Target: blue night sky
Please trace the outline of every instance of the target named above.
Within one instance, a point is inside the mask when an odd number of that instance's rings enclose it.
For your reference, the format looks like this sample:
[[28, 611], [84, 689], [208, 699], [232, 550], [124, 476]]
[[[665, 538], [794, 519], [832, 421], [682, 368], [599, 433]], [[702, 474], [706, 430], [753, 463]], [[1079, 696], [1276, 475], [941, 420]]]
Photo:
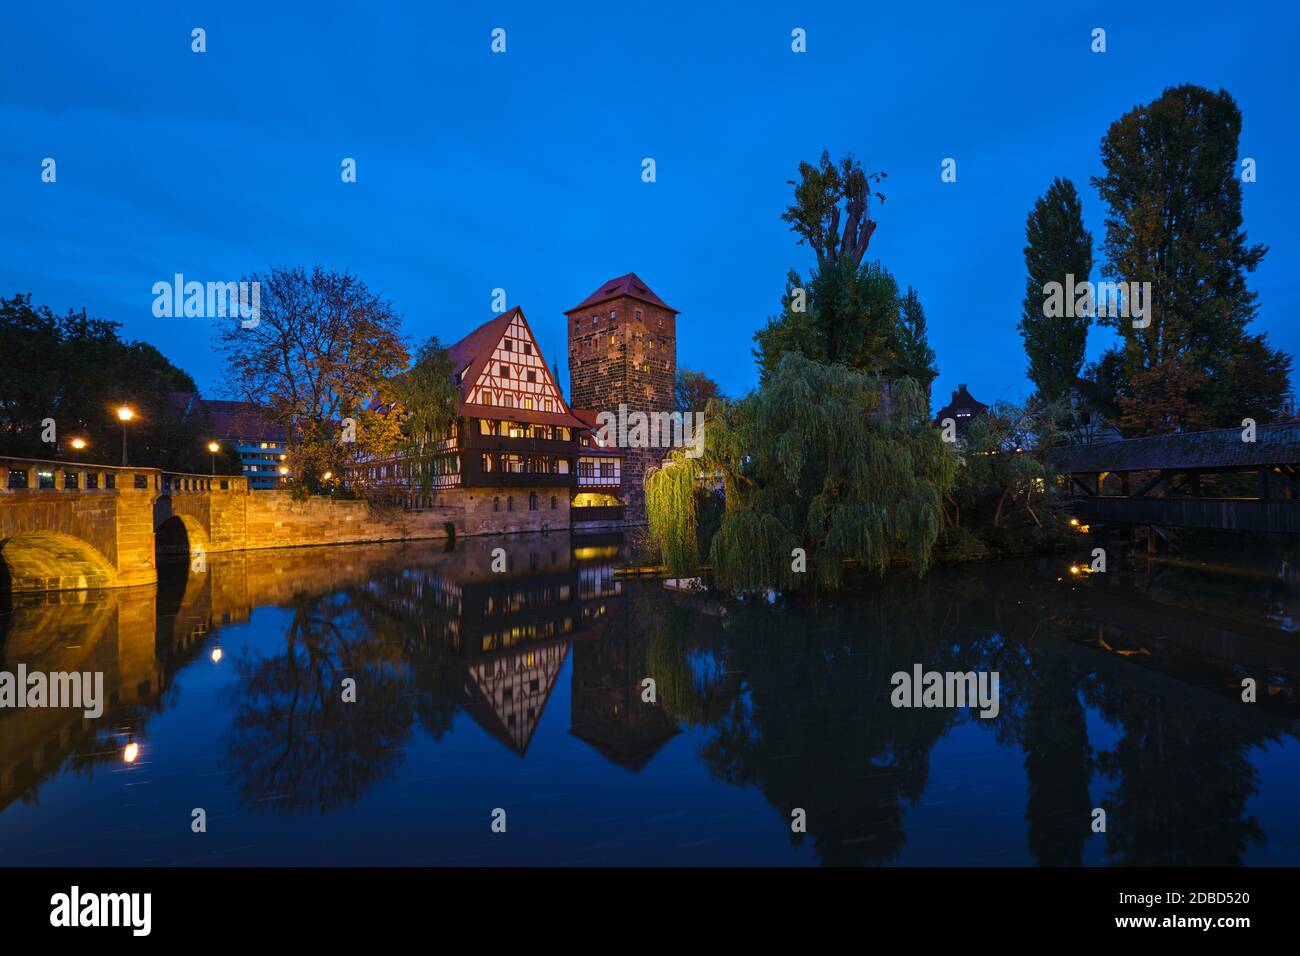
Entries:
[[[1295, 276], [1298, 184], [1290, 165], [1300, 152], [1294, 76], [1297, 4], [1038, 3], [920, 4], [803, 3], [570, 5], [554, 3], [427, 5], [312, 3], [308, 14], [273, 11], [270, 3], [4, 4], [0, 25], [0, 295], [26, 291], [57, 310], [84, 307], [158, 347], [212, 396], [220, 395], [221, 367], [210, 351], [207, 319], [153, 318], [151, 285], [178, 272], [198, 281], [229, 280], [274, 264], [348, 268], [395, 303], [410, 338], [455, 340], [489, 317], [493, 287], [524, 308], [549, 358], [558, 353], [567, 391], [563, 312], [607, 279], [633, 270], [680, 312], [678, 365], [707, 369], [731, 395], [756, 384], [751, 335], [778, 308], [786, 270], [812, 261], [780, 220], [799, 161], [853, 150], [868, 168], [889, 172], [870, 253], [922, 295], [940, 368], [936, 400], [963, 381], [984, 402], [1029, 394], [1019, 333], [1025, 214], [1056, 174], [1079, 186], [1099, 261], [1104, 211], [1087, 179], [1101, 172], [1098, 144], [1111, 120], [1184, 81], [1231, 91], [1244, 113], [1241, 155], [1257, 159], [1259, 182], [1244, 186], [1247, 235], [1272, 248], [1250, 285], [1261, 294], [1260, 327], [1288, 352], [1300, 351]], [[1108, 53], [1090, 53], [1091, 28], [1106, 28]], [[358, 160], [358, 183], [340, 182], [342, 157]], [[492, 28], [507, 29], [508, 53], [489, 52]], [[940, 182], [942, 158], [957, 158], [958, 183]], [[807, 29], [808, 53], [791, 53], [790, 30]], [[192, 54], [190, 30], [205, 27], [209, 52]], [[58, 183], [40, 182], [41, 160], [57, 159]], [[658, 182], [641, 182], [641, 158], [656, 159]], [[1109, 333], [1092, 333], [1089, 358], [1105, 348]]]

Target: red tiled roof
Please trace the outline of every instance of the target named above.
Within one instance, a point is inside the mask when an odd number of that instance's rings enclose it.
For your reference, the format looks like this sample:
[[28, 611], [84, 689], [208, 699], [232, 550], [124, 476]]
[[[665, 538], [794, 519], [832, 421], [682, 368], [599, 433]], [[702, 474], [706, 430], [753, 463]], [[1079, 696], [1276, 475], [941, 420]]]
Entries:
[[523, 313], [519, 307], [515, 307], [478, 327], [446, 350], [453, 367], [453, 372], [460, 374], [460, 391], [462, 403], [489, 360], [496, 345], [506, 333], [516, 313], [523, 319]]
[[[507, 332], [516, 314], [537, 342], [521, 308], [515, 307], [478, 327], [446, 350], [454, 372], [460, 374], [459, 388], [461, 399], [458, 415], [469, 417], [477, 417], [498, 420], [516, 420], [578, 428], [585, 427], [581, 421], [569, 414], [567, 406], [560, 397], [560, 412], [545, 412], [540, 410], [470, 404], [465, 399], [490, 359], [497, 344]], [[541, 354], [540, 343], [536, 343]]]
[[598, 429], [598, 411], [590, 409], [571, 409], [573, 415], [583, 423], [584, 430], [592, 433], [592, 445], [583, 446], [580, 450], [581, 455], [593, 456], [622, 457], [622, 452], [615, 448], [608, 448], [595, 444], [595, 433]]
[[678, 314], [678, 310], [673, 309], [665, 303], [634, 273], [630, 273], [607, 281], [578, 305], [565, 312], [566, 315], [621, 296], [629, 296]]

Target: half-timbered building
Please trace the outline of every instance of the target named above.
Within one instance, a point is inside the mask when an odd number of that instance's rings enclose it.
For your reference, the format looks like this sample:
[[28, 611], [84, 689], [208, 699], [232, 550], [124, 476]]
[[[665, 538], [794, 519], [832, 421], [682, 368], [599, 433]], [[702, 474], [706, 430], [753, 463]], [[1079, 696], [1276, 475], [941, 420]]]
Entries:
[[[361, 465], [356, 476], [363, 483], [384, 484], [406, 490], [402, 500], [407, 507], [456, 506], [464, 511], [464, 526], [470, 534], [555, 529], [576, 523], [621, 520], [620, 456], [615, 449], [586, 449], [588, 424], [568, 407], [521, 308], [517, 307], [482, 325], [446, 350], [460, 398], [451, 432], [435, 445], [428, 491], [418, 489], [409, 464], [399, 456]], [[586, 488], [579, 470], [600, 476], [601, 485]], [[593, 469], [587, 459], [598, 456], [602, 462]], [[599, 490], [599, 499], [582, 496]]]

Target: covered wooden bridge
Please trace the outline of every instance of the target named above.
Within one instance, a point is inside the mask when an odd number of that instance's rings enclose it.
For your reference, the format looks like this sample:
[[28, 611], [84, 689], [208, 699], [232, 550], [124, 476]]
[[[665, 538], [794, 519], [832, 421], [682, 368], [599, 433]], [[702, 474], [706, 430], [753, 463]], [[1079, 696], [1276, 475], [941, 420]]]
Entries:
[[1253, 532], [1300, 533], [1300, 423], [1291, 422], [1254, 429], [1233, 428], [1070, 446], [1056, 453], [1058, 470], [1076, 496], [1072, 505], [1074, 515], [1084, 524], [1111, 524]]

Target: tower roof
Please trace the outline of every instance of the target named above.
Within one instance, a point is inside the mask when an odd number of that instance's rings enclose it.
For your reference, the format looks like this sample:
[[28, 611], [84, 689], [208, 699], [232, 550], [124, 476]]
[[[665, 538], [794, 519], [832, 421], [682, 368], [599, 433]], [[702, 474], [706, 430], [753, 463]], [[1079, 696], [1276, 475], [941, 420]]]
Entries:
[[578, 305], [565, 312], [566, 315], [612, 299], [624, 296], [635, 298], [664, 309], [677, 315], [679, 311], [669, 306], [661, 299], [634, 273], [629, 273], [605, 282]]

